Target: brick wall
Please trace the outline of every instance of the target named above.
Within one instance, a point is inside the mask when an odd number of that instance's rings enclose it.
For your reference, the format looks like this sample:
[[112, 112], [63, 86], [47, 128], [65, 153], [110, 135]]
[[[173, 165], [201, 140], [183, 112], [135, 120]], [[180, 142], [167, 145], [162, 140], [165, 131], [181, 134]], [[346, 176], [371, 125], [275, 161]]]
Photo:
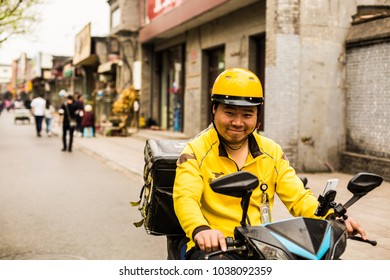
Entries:
[[343, 170], [350, 173], [362, 171], [373, 172], [385, 177], [388, 180], [390, 180], [390, 147], [389, 143], [390, 135], [390, 81], [388, 77], [390, 76], [390, 42], [384, 42], [375, 44], [356, 46], [347, 50], [347, 104], [346, 108], [347, 114], [346, 124], [347, 128], [347, 133], [346, 152], [343, 153], [342, 158]]
[[389, 143], [390, 135], [390, 75], [390, 43], [386, 42], [384, 43], [372, 45], [349, 49], [347, 52], [347, 114], [347, 151], [361, 153], [374, 156], [390, 157], [390, 147]]

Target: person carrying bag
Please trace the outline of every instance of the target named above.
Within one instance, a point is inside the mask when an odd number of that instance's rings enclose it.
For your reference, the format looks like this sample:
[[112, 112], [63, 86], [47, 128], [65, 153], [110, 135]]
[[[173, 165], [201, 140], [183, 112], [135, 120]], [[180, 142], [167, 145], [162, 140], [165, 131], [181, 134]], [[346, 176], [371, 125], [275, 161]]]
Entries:
[[[74, 131], [77, 126], [76, 118], [76, 112], [77, 108], [75, 104], [74, 99], [72, 95], [68, 95], [66, 98], [66, 102], [62, 105], [60, 110], [60, 114], [63, 114], [62, 127], [62, 132], [63, 130], [62, 137], [63, 147], [62, 151], [65, 151], [72, 152], [72, 148], [73, 138]], [[67, 134], [69, 131], [69, 142], [67, 145]]]

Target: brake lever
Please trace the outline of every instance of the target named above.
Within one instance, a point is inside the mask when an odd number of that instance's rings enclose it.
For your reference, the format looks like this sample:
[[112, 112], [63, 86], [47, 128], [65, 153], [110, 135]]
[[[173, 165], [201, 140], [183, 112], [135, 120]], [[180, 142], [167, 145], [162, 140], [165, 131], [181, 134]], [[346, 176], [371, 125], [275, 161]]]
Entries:
[[246, 246], [240, 246], [242, 247], [229, 248], [225, 251], [220, 250], [209, 253], [204, 256], [205, 260], [209, 260], [209, 258], [220, 254], [224, 254], [233, 252], [237, 252], [241, 251], [246, 250]]
[[377, 241], [373, 240], [367, 240], [369, 239], [365, 240], [361, 238], [363, 237], [353, 235], [349, 235], [348, 238], [354, 240], [367, 243], [372, 244], [370, 245], [375, 246], [377, 245]]

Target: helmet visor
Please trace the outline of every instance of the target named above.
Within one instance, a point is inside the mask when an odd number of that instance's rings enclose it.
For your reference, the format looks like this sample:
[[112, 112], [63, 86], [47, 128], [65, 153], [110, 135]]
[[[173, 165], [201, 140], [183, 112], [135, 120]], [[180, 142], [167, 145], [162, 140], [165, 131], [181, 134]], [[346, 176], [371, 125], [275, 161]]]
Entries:
[[264, 100], [260, 96], [259, 98], [251, 97], [232, 96], [226, 95], [217, 94], [213, 94], [211, 99], [217, 102], [223, 103], [227, 105], [240, 106], [256, 106], [262, 104]]

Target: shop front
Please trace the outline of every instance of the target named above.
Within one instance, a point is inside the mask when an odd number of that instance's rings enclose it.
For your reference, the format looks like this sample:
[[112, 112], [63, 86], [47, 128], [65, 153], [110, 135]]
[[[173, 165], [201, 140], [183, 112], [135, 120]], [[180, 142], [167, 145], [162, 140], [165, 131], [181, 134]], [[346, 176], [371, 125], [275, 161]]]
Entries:
[[141, 112], [146, 118], [152, 118], [162, 130], [181, 132], [192, 138], [211, 123], [210, 97], [212, 86], [217, 76], [224, 70], [230, 67], [241, 67], [248, 68], [257, 73], [264, 80], [265, 65], [264, 60], [265, 40], [256, 40], [256, 38], [265, 38], [265, 4], [250, 0], [240, 1], [224, 1], [220, 0], [198, 1], [188, 0], [186, 1], [173, 1], [157, 14], [150, 13], [150, 9], [159, 10], [153, 6], [154, 1], [148, 1], [149, 5], [145, 6], [147, 18], [139, 34], [139, 40], [143, 50], [143, 72]]
[[183, 107], [184, 101], [183, 97], [185, 64], [184, 53], [184, 45], [179, 45], [156, 53], [157, 72], [155, 77], [158, 89], [155, 94], [159, 104], [158, 112], [159, 111], [158, 121], [157, 121], [161, 129], [171, 131], [182, 132], [183, 128]]

